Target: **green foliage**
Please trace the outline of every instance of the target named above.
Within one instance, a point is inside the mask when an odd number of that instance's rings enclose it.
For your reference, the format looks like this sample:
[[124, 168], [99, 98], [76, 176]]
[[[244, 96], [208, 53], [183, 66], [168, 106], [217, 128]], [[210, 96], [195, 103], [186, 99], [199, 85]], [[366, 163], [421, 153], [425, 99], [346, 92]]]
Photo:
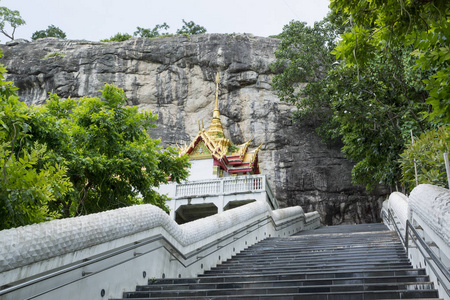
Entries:
[[[292, 22], [284, 28], [278, 50], [274, 53], [277, 59], [271, 70], [279, 73], [273, 78], [273, 86], [282, 100], [295, 104], [299, 110], [294, 114], [299, 121], [312, 121], [321, 135], [329, 139], [339, 139], [343, 142], [342, 153], [356, 164], [351, 172], [354, 183], [365, 185], [369, 191], [379, 184], [394, 186], [400, 182], [401, 171], [398, 159], [411, 130], [418, 133], [428, 130], [431, 126], [421, 115], [428, 107], [425, 102], [427, 95], [422, 81], [428, 73], [413, 68], [414, 60], [411, 54], [412, 48], [401, 45], [392, 45], [389, 54], [369, 44], [363, 47], [355, 36], [356, 29], [344, 21], [349, 16], [342, 12], [331, 14], [323, 21], [311, 28], [300, 22]], [[344, 52], [342, 41], [336, 46], [339, 34], [348, 42]], [[336, 54], [342, 61], [336, 62], [332, 54]], [[364, 54], [364, 60], [358, 58]]]
[[142, 203], [150, 203], [167, 210], [165, 203], [166, 197], [156, 193], [152, 188], [169, 181], [179, 182], [187, 178], [188, 156], [178, 157], [176, 149], [171, 148], [163, 149], [160, 145], [160, 140], [151, 139], [148, 133], [154, 126], [156, 116], [146, 111], [138, 111], [137, 107], [127, 107], [124, 91], [113, 84], [107, 84], [102, 91], [102, 98], [62, 99], [55, 94], [51, 95], [46, 105], [30, 107], [19, 101], [12, 83], [4, 80], [6, 69], [0, 64], [0, 226], [0, 230], [63, 217], [68, 217], [97, 212]]
[[28, 150], [23, 150], [17, 155], [11, 152], [10, 147], [11, 143], [4, 143], [0, 145], [0, 164], [2, 164], [2, 173], [3, 177], [0, 186], [0, 196], [1, 200], [0, 215], [0, 230], [20, 226], [46, 221], [60, 217], [60, 213], [49, 210], [49, 205], [58, 198], [64, 195], [71, 190], [71, 184], [65, 174], [66, 168], [57, 164], [54, 165], [46, 164], [39, 168], [36, 167], [38, 161], [46, 158], [46, 147], [37, 143]]
[[450, 153], [450, 148], [447, 142], [450, 136], [450, 128], [448, 127], [442, 126], [436, 130], [431, 130], [420, 135], [420, 138], [415, 140], [414, 143], [408, 143], [406, 149], [401, 155], [400, 161], [402, 168], [402, 180], [409, 191], [415, 187], [415, 176], [414, 161], [417, 165], [418, 175], [418, 184], [431, 184], [444, 187], [448, 187], [443, 152]]
[[126, 33], [117, 33], [117, 34], [113, 36], [108, 39], [104, 39], [100, 41], [102, 42], [122, 42], [127, 40], [131, 38], [132, 36], [130, 34]]
[[190, 35], [200, 34], [205, 33], [207, 32], [206, 28], [197, 24], [192, 21], [186, 22], [183, 18], [182, 20], [183, 24], [184, 24], [180, 30], [179, 28], [176, 32], [177, 34]]
[[[22, 17], [20, 15], [19, 11], [15, 10], [11, 10], [5, 7], [0, 7], [0, 31], [7, 37], [12, 40], [14, 40], [14, 36], [16, 28], [18, 27], [26, 24]], [[12, 33], [8, 34], [5, 27], [7, 23], [12, 29]]]
[[442, 122], [450, 124], [450, 87], [449, 83], [450, 65], [450, 21], [449, 17], [450, 9], [450, 2], [445, 0], [427, 1], [401, 1], [395, 0], [375, 1], [331, 0], [331, 8], [348, 14], [347, 20], [352, 26], [352, 32], [343, 35], [335, 53], [337, 57], [343, 59], [348, 63], [363, 67], [364, 63], [371, 60], [374, 51], [383, 52], [387, 56], [400, 47], [408, 46], [412, 47], [411, 55], [416, 56], [415, 68], [425, 71], [428, 75], [423, 80], [425, 87], [429, 94], [427, 102], [432, 105], [433, 112], [428, 116], [437, 123]]
[[67, 168], [59, 164], [48, 164], [38, 165], [38, 161], [46, 158], [46, 146], [36, 142], [26, 146], [26, 140], [29, 136], [30, 132], [29, 120], [30, 116], [28, 107], [20, 101], [15, 93], [16, 88], [11, 83], [4, 80], [6, 72], [4, 66], [0, 64], [0, 166], [1, 170], [0, 181], [0, 230], [44, 221], [58, 217], [59, 213], [49, 210], [50, 203], [70, 191], [71, 185], [65, 173]]
[[[137, 29], [133, 35], [135, 36], [149, 38], [153, 38], [165, 36], [172, 36], [167, 32], [161, 32], [161, 30], [167, 30], [171, 27], [164, 22], [163, 24], [157, 24], [153, 29], [147, 28], [137, 27]], [[205, 33], [207, 31], [204, 27], [194, 23], [193, 21], [187, 22], [183, 19], [184, 24], [181, 29], [176, 30], [176, 34], [190, 35], [197, 34]], [[103, 42], [121, 42], [129, 39], [133, 36], [127, 33], [118, 33], [109, 39], [100, 40]]]
[[[323, 130], [331, 137], [341, 137], [343, 143], [342, 152], [355, 163], [352, 173], [353, 183], [365, 185], [369, 191], [380, 183], [389, 186], [395, 186], [400, 183], [401, 171], [398, 159], [404, 148], [405, 143], [409, 138], [410, 131], [419, 133], [429, 129], [430, 125], [427, 121], [420, 117], [420, 113], [428, 108], [425, 102], [426, 93], [420, 85], [413, 79], [413, 72], [408, 51], [403, 52], [399, 50], [394, 60], [375, 54], [373, 59], [366, 62], [364, 66], [348, 65], [343, 62], [328, 74], [326, 91], [329, 96], [332, 114], [331, 119]], [[420, 78], [419, 74], [414, 74]]]
[[113, 84], [106, 84], [102, 92], [103, 98], [60, 99], [57, 95], [52, 95], [45, 106], [37, 108], [30, 117], [32, 131], [29, 143], [37, 142], [46, 143], [51, 152], [42, 163], [61, 164], [67, 166], [67, 173], [73, 186], [72, 192], [54, 201], [51, 209], [66, 217], [92, 213], [142, 203], [150, 203], [165, 209], [165, 198], [151, 189], [162, 183], [167, 183], [169, 179], [178, 182], [185, 179], [189, 173], [184, 169], [188, 166], [187, 157], [178, 157], [173, 148], [161, 149], [160, 141], [151, 139], [147, 132], [153, 128], [156, 116], [146, 111], [139, 112], [137, 107], [125, 107], [126, 99], [124, 92]]
[[169, 27], [165, 22], [162, 24], [158, 24], [153, 28], [154, 29], [137, 27], [137, 31], [134, 32], [134, 36], [144, 37], [147, 38], [151, 38], [168, 35], [168, 33], [160, 33], [160, 29], [167, 30], [169, 29]]
[[330, 117], [329, 104], [329, 98], [321, 92], [324, 88], [324, 83], [323, 79], [335, 60], [334, 56], [330, 54], [335, 45], [335, 40], [342, 29], [325, 20], [314, 24], [314, 27], [308, 27], [305, 22], [292, 21], [283, 28], [283, 32], [278, 36], [281, 40], [277, 50], [275, 52], [276, 62], [271, 65], [272, 72], [279, 73], [274, 77], [272, 85], [281, 100], [295, 104], [298, 109], [296, 113], [296, 118], [318, 118], [322, 120], [326, 120]]
[[64, 39], [66, 38], [66, 34], [59, 28], [53, 25], [51, 25], [45, 30], [43, 30], [37, 31], [33, 33], [31, 38], [33, 41], [41, 38], [52, 37], [58, 38], [60, 39]]

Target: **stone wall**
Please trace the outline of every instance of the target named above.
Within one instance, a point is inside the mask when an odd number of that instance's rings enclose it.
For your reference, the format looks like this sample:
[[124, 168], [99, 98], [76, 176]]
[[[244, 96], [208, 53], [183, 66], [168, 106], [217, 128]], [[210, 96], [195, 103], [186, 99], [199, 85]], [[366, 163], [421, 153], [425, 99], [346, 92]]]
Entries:
[[325, 224], [374, 222], [379, 220], [379, 214], [383, 192], [368, 195], [363, 188], [354, 186], [351, 182], [352, 163], [342, 157], [339, 145], [325, 145], [316, 134], [312, 125], [299, 124], [291, 122], [291, 113], [294, 107], [280, 101], [271, 87], [272, 73], [269, 66], [274, 60], [273, 54], [279, 40], [248, 35], [207, 34], [189, 37], [180, 36], [150, 39], [136, 38], [120, 43], [108, 43], [58, 40], [53, 38], [42, 39], [31, 43], [20, 41], [1, 46], [4, 56], [1, 60], [9, 69], [8, 80], [12, 80], [19, 89], [20, 98], [28, 104], [38, 104], [44, 102], [49, 92], [65, 97], [99, 96], [99, 91], [106, 82], [114, 82], [126, 91], [130, 103], [159, 114], [158, 127], [150, 133], [152, 137], [160, 137], [164, 144], [173, 146], [177, 143], [188, 143], [198, 132], [198, 120], [203, 120], [206, 127], [211, 122], [215, 96], [215, 73], [220, 72], [220, 110], [225, 133], [236, 144], [243, 143], [255, 135], [250, 147], [255, 147], [264, 141], [260, 154], [260, 170], [268, 176], [278, 200], [286, 206], [300, 205], [307, 211], [319, 211]]

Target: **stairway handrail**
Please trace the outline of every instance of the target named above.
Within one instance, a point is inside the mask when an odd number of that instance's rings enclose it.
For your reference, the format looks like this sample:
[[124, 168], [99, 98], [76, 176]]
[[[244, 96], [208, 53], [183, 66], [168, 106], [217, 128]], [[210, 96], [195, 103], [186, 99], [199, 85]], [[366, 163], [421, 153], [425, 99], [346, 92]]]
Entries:
[[[161, 234], [155, 235], [117, 250], [92, 259], [88, 258], [83, 260], [83, 262], [56, 271], [24, 282], [5, 289], [0, 290], [0, 296], [47, 279], [90, 265], [115, 256], [128, 251], [133, 250], [144, 245], [160, 240], [163, 240], [168, 243], [175, 252], [184, 259], [188, 259], [197, 255], [205, 250], [215, 246], [227, 239], [249, 229], [250, 228], [272, 217], [267, 216], [247, 225], [240, 229], [220, 239], [218, 239], [211, 243], [197, 249], [189, 254], [185, 255], [175, 247]], [[175, 259], [176, 259], [184, 265], [178, 258], [173, 255]], [[196, 257], [195, 261], [200, 260], [200, 257]], [[215, 252], [210, 252], [207, 256], [208, 256]], [[251, 231], [259, 229], [257, 227]], [[68, 284], [76, 281], [75, 279]], [[247, 235], [250, 232], [246, 232]], [[207, 257], [205, 256], [201, 258]]]
[[389, 221], [393, 224], [398, 235], [403, 245], [407, 252], [408, 247], [406, 243], [405, 239], [402, 234], [401, 231], [398, 226], [394, 219], [394, 217], [392, 213], [391, 209], [388, 209], [388, 213]]
[[[406, 250], [408, 256], [409, 245], [408, 240], [409, 242], [409, 236], [411, 235], [411, 240], [413, 241], [420, 252], [424, 259], [428, 259], [424, 252], [421, 248], [425, 249], [426, 253], [443, 274], [448, 283], [450, 283], [450, 274], [449, 270], [445, 267], [436, 255], [425, 242], [413, 226], [409, 220], [406, 221], [406, 230], [405, 234]], [[429, 265], [435, 275], [441, 283], [444, 282], [439, 274], [432, 264]], [[447, 284], [442, 284], [444, 289], [450, 297], [450, 291]], [[422, 247], [422, 248], [418, 246], [417, 240]], [[413, 237], [411, 234], [411, 232], [415, 235]]]
[[[163, 246], [167, 251], [171, 253], [172, 258], [185, 267], [193, 264], [213, 254], [221, 248], [245, 237], [268, 223], [272, 223], [275, 231], [279, 231], [300, 220], [307, 224], [313, 220], [308, 220], [309, 215], [315, 215], [314, 213], [302, 214], [281, 219], [269, 212], [267, 215], [213, 241], [188, 253], [183, 253], [165, 237], [161, 234], [157, 234], [152, 236], [118, 248], [117, 250], [105, 252], [103, 254], [84, 259], [80, 262], [60, 269], [56, 271], [39, 276], [0, 290], [0, 297], [7, 294], [23, 288], [74, 270], [82, 268], [102, 261], [129, 251], [134, 250], [147, 244], [162, 240], [167, 246]], [[69, 282], [65, 282], [64, 285], [70, 284], [90, 275], [84, 272], [80, 278], [73, 279]], [[188, 260], [193, 258], [193, 261], [186, 264], [181, 260]], [[137, 253], [132, 259], [142, 255]], [[97, 273], [103, 271], [103, 269], [95, 271]], [[283, 209], [286, 210], [293, 209], [293, 207]], [[59, 286], [49, 290], [48, 292], [59, 287]], [[130, 260], [130, 257], [123, 260]], [[202, 253], [202, 257], [198, 255]], [[208, 251], [208, 253], [203, 252]]]
[[[388, 209], [388, 221], [393, 224], [396, 231], [406, 251], [407, 256], [409, 252], [409, 238], [411, 235], [411, 240], [413, 241], [423, 257], [426, 261], [428, 259], [424, 252], [423, 248], [429, 256], [432, 261], [439, 269], [445, 277], [448, 283], [450, 283], [450, 273], [426, 243], [413, 226], [409, 220], [406, 220], [405, 236], [403, 236], [399, 228], [396, 223], [393, 215], [391, 209]], [[445, 292], [450, 296], [450, 291], [447, 284], [444, 284], [444, 281], [433, 265], [434, 264], [429, 264], [434, 274], [442, 285]], [[382, 213], [384, 216], [386, 213], [383, 208]], [[420, 248], [417, 241], [419, 241], [421, 247]]]

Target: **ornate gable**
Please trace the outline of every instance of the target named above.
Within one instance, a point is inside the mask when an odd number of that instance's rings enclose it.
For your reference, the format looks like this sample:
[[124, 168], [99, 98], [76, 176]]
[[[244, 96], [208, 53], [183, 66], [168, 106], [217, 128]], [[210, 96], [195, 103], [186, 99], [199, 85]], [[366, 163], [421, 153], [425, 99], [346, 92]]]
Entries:
[[214, 174], [220, 175], [224, 172], [231, 174], [259, 174], [258, 159], [258, 153], [262, 144], [255, 150], [248, 152], [249, 145], [253, 137], [245, 143], [240, 145], [234, 145], [230, 140], [225, 138], [220, 118], [218, 101], [219, 83], [219, 75], [217, 72], [216, 81], [216, 95], [215, 104], [212, 121], [208, 129], [200, 128], [200, 121], [199, 124], [199, 132], [189, 145], [185, 145], [179, 148], [179, 155], [188, 155], [190, 160], [194, 160], [214, 158]]

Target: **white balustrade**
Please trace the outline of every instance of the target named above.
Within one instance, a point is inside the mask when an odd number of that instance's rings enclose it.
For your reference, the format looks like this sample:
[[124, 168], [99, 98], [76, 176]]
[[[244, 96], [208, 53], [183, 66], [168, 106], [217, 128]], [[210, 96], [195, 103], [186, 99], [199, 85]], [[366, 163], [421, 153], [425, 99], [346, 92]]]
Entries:
[[[257, 175], [255, 176], [245, 176], [212, 180], [205, 180], [180, 184], [176, 186], [176, 197], [181, 197], [214, 194], [226, 194], [247, 192], [264, 191], [268, 187], [267, 182], [265, 185], [265, 176], [261, 175]], [[271, 190], [270, 193], [272, 195]]]

